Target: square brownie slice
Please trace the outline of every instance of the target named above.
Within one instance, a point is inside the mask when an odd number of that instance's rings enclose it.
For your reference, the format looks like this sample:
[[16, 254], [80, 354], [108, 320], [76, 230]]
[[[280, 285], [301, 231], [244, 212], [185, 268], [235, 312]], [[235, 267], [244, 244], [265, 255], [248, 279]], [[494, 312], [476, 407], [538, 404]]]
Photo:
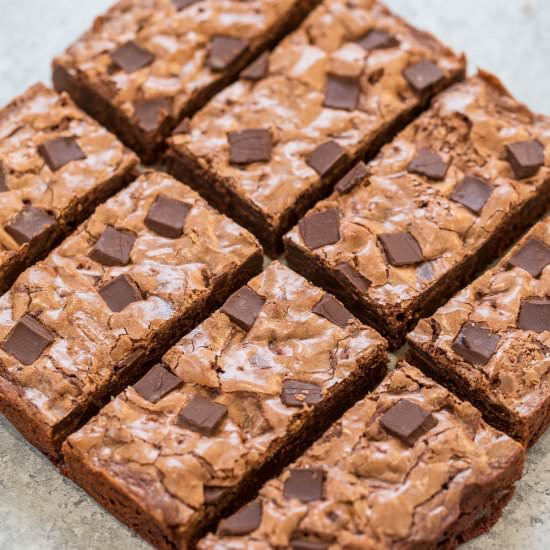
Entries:
[[229, 299], [223, 307], [177, 343], [140, 382], [118, 396], [84, 427], [67, 439], [63, 449], [67, 474], [112, 513], [159, 549], [191, 549], [197, 538], [222, 517], [238, 508], [268, 479], [291, 461], [339, 415], [379, 382], [387, 369], [386, 341], [373, 330], [361, 324], [337, 300], [276, 261]]
[[162, 173], [148, 172], [97, 209], [91, 217], [44, 260], [21, 274], [10, 291], [0, 297], [0, 410], [28, 440], [55, 461], [59, 459], [61, 443], [113, 395], [120, 391], [144, 372], [151, 361], [156, 361], [167, 348], [204, 318], [232, 292], [261, 270], [263, 259], [261, 248], [253, 236], [213, 209], [192, 190]]
[[360, 549], [453, 549], [459, 544], [486, 531], [496, 522], [514, 490], [514, 483], [521, 477], [525, 453], [521, 445], [486, 424], [473, 406], [461, 400], [403, 361], [386, 379], [379, 388], [353, 407], [318, 441], [300, 458], [275, 479], [265, 485], [256, 499], [220, 523], [216, 534], [209, 535], [198, 544], [199, 550], [264, 550], [275, 548], [298, 550]]
[[189, 182], [213, 204], [256, 234], [269, 255], [276, 256], [282, 249], [282, 237], [308, 208], [329, 192], [335, 182], [356, 160], [374, 155], [378, 149], [427, 105], [432, 95], [464, 76], [465, 61], [428, 34], [419, 31], [391, 13], [384, 5], [372, 0], [325, 0], [308, 18], [271, 53], [262, 58], [262, 65], [245, 72], [240, 80], [215, 97], [169, 140], [170, 145], [167, 155], [168, 171]]
[[410, 358], [418, 366], [462, 397], [471, 401], [481, 410], [487, 421], [528, 446], [533, 444], [550, 424], [550, 218], [548, 217], [536, 225], [497, 265], [459, 293], [430, 318], [422, 320], [407, 338], [410, 345]]
[[116, 138], [77, 108], [66, 94], [58, 94], [39, 82], [0, 110], [0, 293], [6, 291], [19, 273], [50, 250], [55, 243], [89, 215], [96, 206], [133, 179], [137, 157], [123, 146]]
[[121, 0], [96, 19], [92, 27], [53, 62], [53, 79], [56, 89], [68, 91], [81, 107], [114, 132], [128, 145], [137, 151], [145, 162], [153, 162], [170, 132], [181, 120], [195, 112], [213, 95], [234, 79], [237, 73], [265, 49], [272, 46], [285, 34], [294, 28], [319, 0]]
[[386, 146], [369, 165], [358, 164], [337, 184], [335, 192], [326, 200], [317, 204], [285, 238], [286, 256], [290, 266], [336, 295], [362, 320], [371, 324], [387, 337], [393, 347], [399, 347], [420, 318], [430, 315], [458, 290], [470, 282], [480, 270], [499, 257], [513, 241], [550, 206], [550, 118], [534, 114], [514, 99], [494, 76], [482, 72], [444, 92], [434, 99], [430, 108]]

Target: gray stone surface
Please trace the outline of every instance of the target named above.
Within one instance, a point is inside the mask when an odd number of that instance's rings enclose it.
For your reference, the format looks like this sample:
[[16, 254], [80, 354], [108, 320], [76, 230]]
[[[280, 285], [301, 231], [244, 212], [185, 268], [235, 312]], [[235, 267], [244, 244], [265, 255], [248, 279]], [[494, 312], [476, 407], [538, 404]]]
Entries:
[[[69, 481], [65, 479], [0, 416], [0, 550], [138, 550], [150, 548], [104, 511]], [[550, 114], [550, 80], [547, 69], [550, 52], [550, 2], [546, 0], [457, 0], [453, 2], [442, 0], [386, 0], [390, 6], [416, 24], [435, 33], [450, 45], [468, 54], [471, 69], [479, 66], [498, 74], [515, 95], [536, 110]], [[49, 65], [51, 58], [88, 26], [92, 18], [110, 4], [110, 0], [89, 0], [78, 2], [74, 0], [0, 0], [0, 104], [4, 104], [37, 80], [49, 81]], [[530, 451], [526, 472], [503, 518], [491, 532], [467, 545], [468, 550], [511, 549], [547, 550], [550, 546], [550, 432]]]

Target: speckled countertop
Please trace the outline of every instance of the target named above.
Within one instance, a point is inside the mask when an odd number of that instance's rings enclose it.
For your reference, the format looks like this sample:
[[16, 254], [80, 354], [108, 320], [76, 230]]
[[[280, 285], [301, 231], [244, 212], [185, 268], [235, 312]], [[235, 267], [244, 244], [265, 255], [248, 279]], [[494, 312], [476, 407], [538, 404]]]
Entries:
[[[0, 550], [137, 550], [151, 548], [104, 511], [68, 480], [64, 478], [0, 416]], [[463, 0], [452, 2], [441, 0], [386, 0], [387, 4], [415, 24], [433, 32], [451, 46], [468, 54], [471, 71], [479, 66], [498, 74], [515, 95], [535, 110], [550, 114], [550, 77], [547, 70], [550, 53], [550, 0]], [[4, 104], [37, 80], [49, 81], [49, 61], [88, 26], [94, 16], [109, 6], [112, 0], [18, 0], [0, 0], [0, 104]], [[468, 550], [511, 549], [545, 550], [550, 548], [550, 431], [530, 451], [526, 472], [513, 499], [506, 509], [503, 518], [490, 533], [465, 546]]]

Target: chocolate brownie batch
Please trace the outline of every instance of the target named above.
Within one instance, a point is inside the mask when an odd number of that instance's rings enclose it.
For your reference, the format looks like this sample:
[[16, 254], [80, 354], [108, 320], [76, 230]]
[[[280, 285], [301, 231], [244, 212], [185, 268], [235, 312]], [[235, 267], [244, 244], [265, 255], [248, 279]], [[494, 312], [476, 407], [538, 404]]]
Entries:
[[[120, 0], [53, 63], [54, 90], [38, 83], [0, 111], [0, 408], [24, 437], [109, 511], [159, 549], [241, 550], [450, 549], [488, 530], [497, 521], [521, 477], [526, 451], [550, 425], [550, 218], [540, 220], [550, 206], [550, 118], [535, 114], [513, 98], [495, 76], [482, 71], [466, 79], [466, 60], [373, 0]], [[388, 353], [407, 342], [407, 358], [388, 371]]]

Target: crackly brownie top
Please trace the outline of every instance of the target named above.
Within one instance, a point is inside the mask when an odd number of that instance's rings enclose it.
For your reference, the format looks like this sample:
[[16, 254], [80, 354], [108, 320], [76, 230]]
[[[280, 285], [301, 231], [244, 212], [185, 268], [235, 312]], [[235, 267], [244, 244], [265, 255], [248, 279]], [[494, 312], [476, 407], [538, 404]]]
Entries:
[[431, 318], [422, 321], [408, 337], [412, 342], [429, 352], [435, 352], [450, 361], [452, 368], [489, 396], [491, 400], [521, 416], [529, 417], [544, 406], [550, 395], [550, 217], [535, 226], [529, 233], [497, 266], [460, 292]]
[[364, 369], [374, 355], [385, 351], [385, 342], [375, 331], [359, 323], [340, 303], [280, 263], [274, 263], [232, 296], [223, 307], [186, 336], [164, 356], [164, 365], [158, 365], [140, 382], [117, 397], [92, 421], [69, 438], [69, 444], [97, 469], [116, 479], [117, 485], [134, 496], [159, 521], [181, 529], [202, 505], [223, 497], [223, 490], [239, 483], [247, 473], [261, 465], [284, 442], [285, 434], [296, 430], [314, 406], [322, 402], [335, 386], [357, 371], [359, 362]]
[[0, 111], [0, 265], [19, 250], [42, 226], [55, 224], [56, 220], [64, 215], [66, 210], [107, 180], [125, 172], [137, 162], [135, 155], [129, 151], [111, 134], [74, 106], [66, 94], [59, 95], [42, 84], [36, 84]]
[[177, 117], [187, 104], [220, 78], [250, 50], [254, 50], [299, 1], [297, 0], [121, 0], [95, 21], [93, 27], [55, 60], [73, 74], [84, 78], [95, 90], [120, 109], [146, 131], [158, 129], [167, 113]]
[[[341, 266], [364, 280], [361, 286], [344, 274], [356, 294], [378, 304], [405, 308], [466, 258], [474, 254], [508, 216], [538, 194], [550, 174], [550, 119], [533, 114], [523, 105], [514, 100], [495, 77], [482, 73], [440, 94], [433, 102], [431, 108], [382, 149], [378, 157], [366, 166], [354, 167], [358, 176], [344, 178], [330, 198], [318, 204], [288, 235], [290, 240], [323, 260], [329, 267], [341, 270]], [[331, 223], [315, 230], [317, 217], [321, 212], [327, 217], [331, 213]]]
[[[305, 21], [299, 29], [284, 40], [264, 62], [263, 70], [256, 70], [253, 80], [247, 75], [218, 95], [190, 121], [188, 133], [175, 135], [170, 141], [175, 148], [200, 159], [201, 167], [224, 181], [265, 213], [275, 226], [285, 210], [293, 207], [297, 199], [342, 161], [346, 154], [353, 155], [362, 150], [400, 115], [418, 105], [420, 97], [445, 77], [449, 78], [463, 67], [464, 61], [429, 35], [412, 28], [374, 0], [325, 0]], [[235, 134], [250, 130], [263, 130], [263, 140], [256, 137], [243, 144], [250, 154], [235, 157]]]
[[53, 425], [109, 381], [116, 367], [127, 364], [136, 358], [151, 341], [155, 332], [207, 295], [215, 279], [240, 266], [260, 248], [256, 240], [247, 232], [209, 207], [195, 192], [164, 174], [151, 172], [142, 176], [127, 188], [98, 208], [92, 217], [43, 261], [25, 271], [0, 301], [0, 375], [16, 385], [24, 398], [37, 407], [45, 422]]
[[221, 522], [217, 535], [210, 535], [199, 544], [199, 549], [243, 549], [264, 550], [276, 548], [323, 550], [342, 548], [418, 548], [435, 543], [443, 537], [446, 529], [458, 519], [464, 506], [473, 506], [479, 492], [514, 462], [521, 459], [522, 447], [507, 436], [488, 426], [474, 407], [460, 400], [406, 363], [402, 363], [376, 391], [350, 409], [328, 432], [278, 478], [267, 483], [256, 500], [246, 509]]

